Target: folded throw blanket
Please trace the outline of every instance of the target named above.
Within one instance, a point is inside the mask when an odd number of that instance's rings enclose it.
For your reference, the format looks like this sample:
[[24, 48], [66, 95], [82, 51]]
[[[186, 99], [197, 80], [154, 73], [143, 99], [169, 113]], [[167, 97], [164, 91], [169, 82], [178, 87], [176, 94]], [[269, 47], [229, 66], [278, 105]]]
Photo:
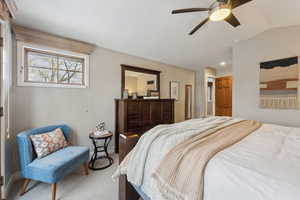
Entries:
[[[147, 132], [141, 137], [136, 145], [132, 151], [127, 155], [113, 175], [113, 179], [115, 179], [121, 175], [126, 173], [128, 181], [132, 183], [137, 186], [141, 186], [143, 182], [144, 172], [146, 163], [149, 159], [148, 155], [149, 156], [158, 156], [158, 155], [149, 155], [150, 148], [158, 149], [159, 156], [164, 156], [172, 149], [177, 145], [193, 137], [213, 128], [218, 127], [227, 123], [232, 123], [238, 121], [228, 117], [210, 117], [203, 119], [195, 119], [169, 125], [160, 125], [155, 127]], [[163, 144], [163, 147], [159, 145], [159, 144]], [[155, 163], [150, 163], [148, 164], [152, 165]]]
[[189, 139], [173, 148], [164, 158], [153, 175], [154, 180], [157, 184], [157, 186], [165, 200], [202, 200], [203, 196], [204, 176], [205, 168], [210, 159], [219, 152], [232, 145], [238, 142], [262, 126], [260, 122], [248, 120], [238, 122], [225, 126], [221, 126], [210, 129], [203, 133]]

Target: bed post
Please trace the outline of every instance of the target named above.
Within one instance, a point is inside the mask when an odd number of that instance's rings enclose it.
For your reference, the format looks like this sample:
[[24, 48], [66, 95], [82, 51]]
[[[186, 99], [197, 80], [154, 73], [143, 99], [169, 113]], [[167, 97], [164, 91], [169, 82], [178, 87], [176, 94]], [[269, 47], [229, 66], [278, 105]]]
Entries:
[[[133, 133], [129, 133], [125, 134], [121, 134], [119, 140], [119, 162], [121, 163], [122, 161], [125, 157], [134, 147], [138, 141], [139, 137], [139, 136]], [[138, 200], [140, 196], [138, 194], [131, 184], [127, 181], [127, 179], [125, 175], [121, 175], [119, 179], [119, 200]]]
[[128, 182], [126, 177], [127, 176], [123, 175], [119, 178], [119, 200], [138, 200], [140, 196], [139, 195], [135, 190], [132, 185]]

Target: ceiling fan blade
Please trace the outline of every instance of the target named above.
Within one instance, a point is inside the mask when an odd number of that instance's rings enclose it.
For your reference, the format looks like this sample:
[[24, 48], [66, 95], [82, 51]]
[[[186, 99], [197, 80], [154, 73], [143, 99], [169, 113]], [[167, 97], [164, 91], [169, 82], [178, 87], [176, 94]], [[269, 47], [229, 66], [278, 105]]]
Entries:
[[241, 25], [238, 19], [231, 13], [226, 19], [223, 19], [234, 27], [236, 27], [240, 25]]
[[189, 34], [190, 35], [192, 35], [206, 23], [208, 23], [206, 22], [210, 19], [208, 18], [207, 18], [203, 21], [192, 30]]
[[177, 14], [191, 12], [195, 12], [208, 11], [211, 9], [207, 8], [189, 8], [187, 9], [182, 9], [174, 10], [173, 9], [172, 14]]
[[252, 1], [254, 0], [232, 0], [231, 3], [232, 9], [233, 9], [247, 3]]

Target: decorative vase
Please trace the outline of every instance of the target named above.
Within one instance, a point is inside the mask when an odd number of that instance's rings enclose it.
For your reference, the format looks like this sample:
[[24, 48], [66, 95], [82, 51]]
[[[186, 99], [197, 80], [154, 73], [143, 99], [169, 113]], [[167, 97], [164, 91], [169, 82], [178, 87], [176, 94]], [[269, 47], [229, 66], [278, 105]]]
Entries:
[[129, 93], [128, 95], [128, 90], [126, 88], [123, 92], [123, 99], [128, 99]]

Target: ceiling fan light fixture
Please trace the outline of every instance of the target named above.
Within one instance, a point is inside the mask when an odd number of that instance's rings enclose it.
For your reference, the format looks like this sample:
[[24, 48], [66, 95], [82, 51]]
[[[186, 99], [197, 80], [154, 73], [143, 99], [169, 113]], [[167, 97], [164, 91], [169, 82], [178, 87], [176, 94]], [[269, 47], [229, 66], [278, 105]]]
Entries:
[[230, 6], [227, 4], [220, 4], [219, 6], [211, 10], [209, 17], [210, 20], [213, 21], [220, 21], [226, 19], [231, 13], [232, 12]]

